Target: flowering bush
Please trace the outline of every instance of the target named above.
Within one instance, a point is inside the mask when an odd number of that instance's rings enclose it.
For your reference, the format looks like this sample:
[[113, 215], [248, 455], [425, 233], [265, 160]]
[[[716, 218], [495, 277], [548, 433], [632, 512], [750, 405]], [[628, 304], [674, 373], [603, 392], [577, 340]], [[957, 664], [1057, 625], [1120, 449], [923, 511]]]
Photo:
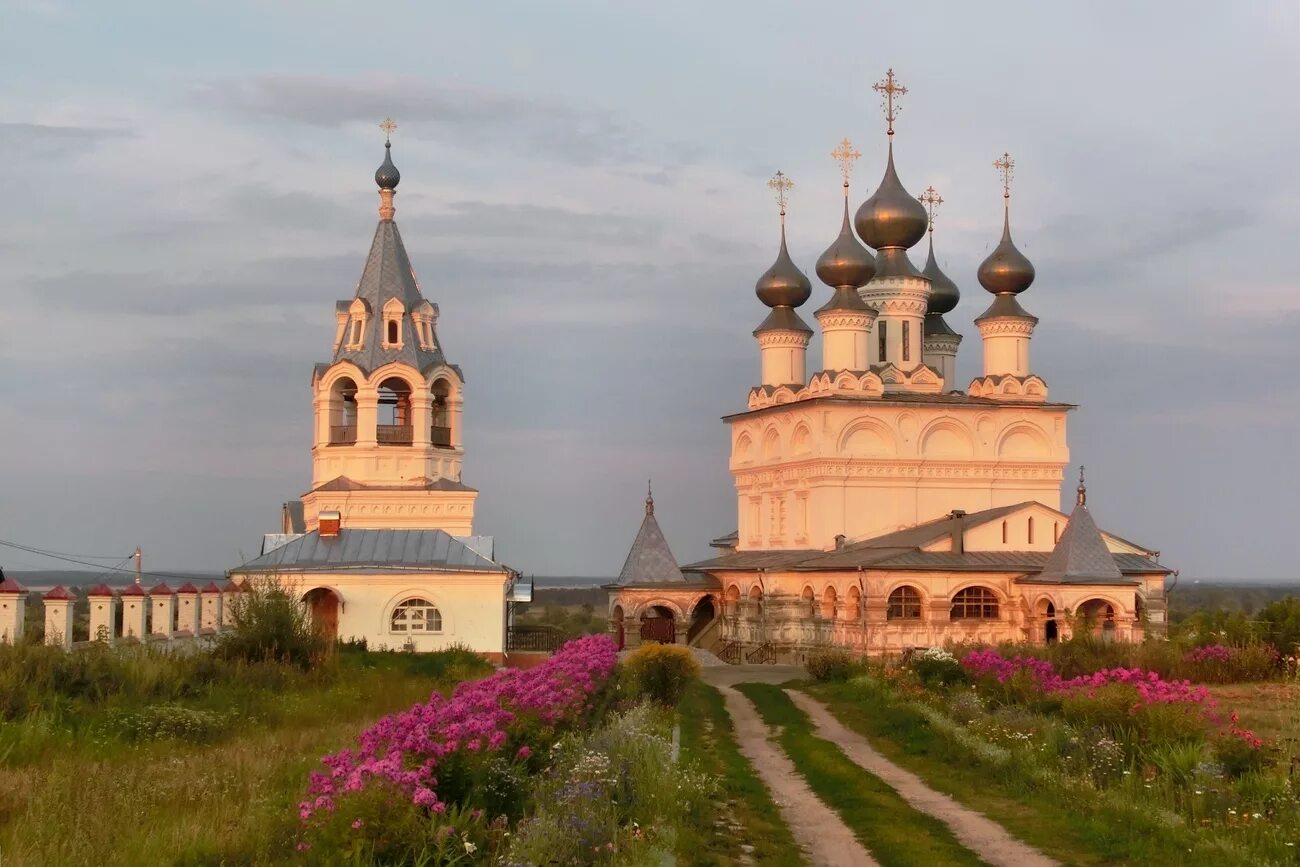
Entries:
[[1126, 684], [1132, 686], [1142, 704], [1165, 703], [1186, 703], [1212, 708], [1214, 703], [1205, 687], [1194, 686], [1188, 681], [1166, 681], [1155, 672], [1136, 668], [1119, 668], [1106, 669], [1067, 679], [1060, 676], [1049, 661], [1026, 656], [1004, 657], [994, 649], [969, 652], [961, 661], [961, 665], [973, 678], [1002, 684], [1018, 677], [1033, 683], [1041, 692], [1056, 693], [1089, 693], [1109, 684]]
[[376, 785], [431, 815], [445, 814], [450, 806], [481, 800], [485, 796], [505, 805], [512, 801], [511, 793], [481, 791], [486, 787], [499, 788], [520, 777], [500, 767], [512, 763], [535, 766], [534, 752], [548, 748], [560, 731], [579, 722], [593, 708], [593, 698], [608, 679], [616, 664], [616, 647], [607, 636], [590, 636], [569, 642], [545, 663], [530, 670], [505, 670], [482, 680], [459, 684], [449, 699], [435, 693], [427, 703], [416, 705], [407, 712], [383, 718], [358, 735], [358, 746], [321, 759], [329, 772], [312, 774], [307, 798], [300, 804], [298, 813], [310, 832], [313, 820], [324, 823], [339, 806], [339, 801]]
[[966, 682], [970, 679], [953, 654], [941, 648], [931, 647], [912, 657], [910, 661], [910, 667], [920, 681], [925, 685], [943, 688]]
[[1182, 657], [1183, 669], [1190, 678], [1200, 683], [1227, 683], [1264, 680], [1276, 673], [1280, 664], [1280, 655], [1271, 644], [1252, 644], [1239, 647], [1231, 647], [1220, 644], [1212, 644], [1193, 649]]
[[689, 683], [698, 677], [700, 670], [699, 663], [685, 646], [652, 643], [642, 645], [629, 655], [625, 664], [628, 675], [640, 694], [663, 705], [676, 706]]

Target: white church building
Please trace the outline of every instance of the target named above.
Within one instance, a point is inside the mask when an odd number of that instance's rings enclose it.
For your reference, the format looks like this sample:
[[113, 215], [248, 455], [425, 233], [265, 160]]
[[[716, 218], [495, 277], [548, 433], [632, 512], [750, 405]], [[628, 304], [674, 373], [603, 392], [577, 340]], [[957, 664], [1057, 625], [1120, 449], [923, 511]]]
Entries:
[[370, 647], [427, 651], [459, 643], [500, 662], [506, 648], [508, 604], [518, 574], [494, 559], [493, 538], [473, 535], [476, 491], [461, 480], [463, 379], [460, 369], [447, 360], [436, 331], [440, 308], [423, 297], [394, 218], [394, 199], [400, 175], [391, 158], [391, 142], [385, 142], [385, 158], [375, 175], [380, 197], [379, 222], [353, 299], [336, 302], [332, 360], [315, 366], [312, 376], [313, 411], [312, 486], [301, 498], [285, 505], [282, 533], [266, 536], [261, 555], [230, 572], [236, 581], [273, 575], [305, 599], [317, 628], [344, 641], [364, 639]]

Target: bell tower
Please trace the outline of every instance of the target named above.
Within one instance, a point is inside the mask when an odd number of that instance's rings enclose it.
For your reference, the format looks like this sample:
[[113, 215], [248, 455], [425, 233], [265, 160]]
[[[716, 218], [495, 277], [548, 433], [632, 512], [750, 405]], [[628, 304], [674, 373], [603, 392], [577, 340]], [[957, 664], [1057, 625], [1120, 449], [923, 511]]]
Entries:
[[401, 175], [391, 159], [391, 134], [397, 125], [386, 119], [381, 126], [386, 135], [384, 161], [374, 175], [380, 196], [379, 222], [353, 299], [335, 302], [336, 325], [332, 361], [316, 365], [312, 377], [314, 428], [312, 489], [303, 496], [306, 530], [316, 529], [320, 511], [339, 511], [344, 527], [443, 529], [454, 535], [471, 535], [476, 491], [461, 482], [463, 447], [461, 423], [463, 377], [459, 368], [447, 361], [436, 331], [440, 309], [423, 297], [394, 218], [394, 198]]

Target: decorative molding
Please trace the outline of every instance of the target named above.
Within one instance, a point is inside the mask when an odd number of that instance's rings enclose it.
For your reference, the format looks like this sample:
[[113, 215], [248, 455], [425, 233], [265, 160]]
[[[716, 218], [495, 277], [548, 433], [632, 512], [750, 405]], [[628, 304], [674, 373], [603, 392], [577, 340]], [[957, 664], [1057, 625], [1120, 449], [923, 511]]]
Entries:
[[1016, 317], [1001, 317], [997, 318], [985, 319], [977, 323], [981, 336], [985, 338], [1004, 335], [1015, 335], [1029, 337], [1033, 334], [1035, 327], [1034, 321]]
[[811, 335], [805, 332], [789, 330], [770, 330], [759, 333], [757, 340], [761, 348], [783, 347], [806, 348], [810, 340]]
[[917, 480], [924, 479], [994, 479], [1040, 481], [1059, 483], [1064, 478], [1065, 460], [1046, 459], [1040, 462], [1011, 462], [995, 459], [964, 458], [951, 460], [937, 459], [923, 459], [867, 458], [812, 459], [776, 466], [734, 471], [737, 489], [759, 488], [775, 485], [805, 484], [820, 479], [880, 478]]

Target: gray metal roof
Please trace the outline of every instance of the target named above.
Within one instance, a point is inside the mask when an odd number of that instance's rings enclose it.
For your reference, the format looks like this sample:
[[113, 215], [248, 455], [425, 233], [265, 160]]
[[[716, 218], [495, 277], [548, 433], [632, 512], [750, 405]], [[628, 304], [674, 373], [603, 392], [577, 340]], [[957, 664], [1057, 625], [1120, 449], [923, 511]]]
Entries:
[[655, 518], [653, 500], [647, 497], [645, 516], [616, 583], [620, 586], [631, 586], [653, 584], [685, 584], [687, 580], [679, 567]]
[[[424, 301], [397, 226], [393, 220], [380, 220], [355, 295], [369, 305], [370, 315], [366, 326], [361, 350], [348, 351], [346, 341], [341, 342], [333, 358], [334, 363], [345, 360], [353, 362], [368, 373], [389, 362], [402, 362], [422, 371], [445, 361], [436, 333], [434, 337], [434, 349], [420, 349], [410, 313], [417, 305]], [[407, 311], [401, 321], [402, 343], [400, 348], [384, 348], [383, 305], [392, 298], [399, 300]]]
[[[1036, 503], [1028, 501], [957, 516], [949, 515], [912, 527], [878, 536], [831, 551], [812, 549], [769, 550], [734, 552], [683, 567], [686, 573], [769, 570], [812, 571], [872, 570], [1007, 571], [1027, 573], [1024, 581], [1054, 583], [1133, 584], [1137, 581], [1125, 575], [1168, 574], [1170, 570], [1144, 554], [1115, 554], [1108, 550], [1090, 516], [1084, 518], [1101, 552], [1089, 544], [1078, 564], [1075, 577], [1062, 578], [1049, 568], [1057, 552], [1011, 551], [982, 552], [924, 551], [920, 549], [957, 531], [963, 533]], [[1064, 543], [1070, 527], [1068, 523], [1059, 543]]]
[[339, 476], [314, 488], [312, 492], [379, 491], [412, 491], [416, 490], [439, 491], [477, 492], [474, 488], [467, 486], [460, 482], [444, 478], [433, 481], [415, 480], [409, 485], [378, 485], [362, 483], [345, 476]]
[[321, 537], [318, 530], [308, 533], [231, 570], [231, 574], [262, 572], [332, 572], [445, 571], [506, 572], [507, 568], [482, 556], [441, 529], [378, 529], [342, 528], [336, 537]]
[[[883, 406], [909, 404], [928, 406], [951, 406], [956, 405], [979, 406], [994, 410], [1011, 411], [1023, 406], [1069, 410], [1075, 409], [1077, 405], [1065, 403], [1027, 400], [1011, 400], [975, 397], [963, 392], [951, 391], [937, 394], [927, 393], [891, 392], [881, 396], [859, 395], [829, 395], [809, 398], [799, 401], [800, 407], [810, 407], [819, 403], [848, 403], [859, 404], [866, 402]], [[789, 404], [774, 404], [769, 406], [734, 413], [721, 417], [725, 421], [768, 413], [789, 412]], [[760, 391], [770, 396], [782, 386], [754, 386], [749, 392]], [[880, 370], [881, 366], [873, 365], [871, 369]], [[792, 383], [791, 388], [798, 391]]]
[[1044, 581], [1064, 583], [1096, 583], [1120, 578], [1120, 573], [1086, 505], [1079, 502], [1071, 515], [1038, 579]]

